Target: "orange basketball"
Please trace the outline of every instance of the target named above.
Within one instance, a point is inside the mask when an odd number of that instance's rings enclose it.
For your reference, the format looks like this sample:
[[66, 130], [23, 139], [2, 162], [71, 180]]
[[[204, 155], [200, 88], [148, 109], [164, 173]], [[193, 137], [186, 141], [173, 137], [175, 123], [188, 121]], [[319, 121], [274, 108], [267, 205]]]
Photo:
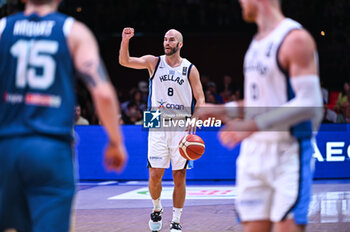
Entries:
[[179, 151], [180, 153], [185, 159], [190, 160], [195, 160], [200, 158], [203, 154], [205, 150], [205, 144], [203, 140], [199, 136], [191, 134], [188, 134], [181, 139], [179, 143]]

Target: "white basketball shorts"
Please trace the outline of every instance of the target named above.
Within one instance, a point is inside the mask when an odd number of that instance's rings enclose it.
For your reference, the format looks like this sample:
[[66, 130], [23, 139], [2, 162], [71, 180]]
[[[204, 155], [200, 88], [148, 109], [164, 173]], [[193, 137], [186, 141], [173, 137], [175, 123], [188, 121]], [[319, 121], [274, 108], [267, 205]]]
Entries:
[[241, 221], [269, 220], [273, 222], [277, 222], [282, 221], [287, 218], [294, 218], [296, 223], [302, 225], [307, 224], [307, 217], [311, 194], [312, 174], [311, 161], [313, 153], [313, 148], [310, 140], [296, 140], [273, 142], [259, 141], [248, 138], [242, 142], [240, 154], [237, 161], [237, 199], [236, 204], [238, 213]]
[[150, 130], [148, 137], [148, 167], [155, 168], [169, 168], [171, 162], [172, 170], [179, 170], [184, 169], [188, 167], [188, 163], [189, 161], [182, 157], [179, 152], [179, 141], [188, 133], [185, 131], [180, 131], [176, 130], [172, 131], [156, 130]]

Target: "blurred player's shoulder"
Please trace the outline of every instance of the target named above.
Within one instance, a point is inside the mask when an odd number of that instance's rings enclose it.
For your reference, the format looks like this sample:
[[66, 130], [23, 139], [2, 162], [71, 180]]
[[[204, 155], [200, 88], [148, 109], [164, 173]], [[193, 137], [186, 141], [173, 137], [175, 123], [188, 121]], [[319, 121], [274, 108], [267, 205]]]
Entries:
[[298, 64], [303, 65], [301, 64], [306, 64], [313, 60], [315, 55], [316, 49], [316, 44], [312, 36], [307, 30], [303, 28], [299, 28], [299, 29], [291, 31], [286, 37], [281, 45], [280, 54], [281, 63], [286, 65], [284, 66], [289, 66], [289, 63], [294, 60]]
[[74, 20], [72, 23], [71, 28], [70, 35], [69, 33], [69, 38], [76, 39], [81, 40], [79, 39], [84, 39], [85, 36], [89, 36], [89, 37], [93, 35], [89, 28], [83, 23], [77, 20]]
[[285, 39], [285, 44], [287, 44], [291, 47], [297, 48], [301, 49], [314, 48], [316, 47], [315, 42], [313, 38], [309, 32], [305, 29], [303, 28], [299, 28], [301, 29], [291, 31], [287, 37]]

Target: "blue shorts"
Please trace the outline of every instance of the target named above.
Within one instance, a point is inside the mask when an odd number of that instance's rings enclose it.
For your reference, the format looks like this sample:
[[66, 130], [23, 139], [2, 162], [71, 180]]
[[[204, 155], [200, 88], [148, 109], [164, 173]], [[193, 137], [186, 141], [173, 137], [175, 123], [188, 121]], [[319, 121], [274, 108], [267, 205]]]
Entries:
[[72, 149], [71, 143], [44, 136], [24, 136], [3, 139], [5, 138], [0, 138], [0, 232], [7, 228], [14, 228], [19, 231], [32, 232], [64, 232], [69, 230], [69, 225], [72, 202], [75, 189], [73, 172]]

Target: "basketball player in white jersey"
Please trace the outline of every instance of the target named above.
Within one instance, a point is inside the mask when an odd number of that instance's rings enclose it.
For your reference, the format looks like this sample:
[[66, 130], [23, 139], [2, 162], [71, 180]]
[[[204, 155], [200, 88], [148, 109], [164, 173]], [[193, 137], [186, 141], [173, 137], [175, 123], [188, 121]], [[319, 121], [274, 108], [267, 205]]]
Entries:
[[[129, 56], [129, 41], [134, 35], [134, 28], [124, 28], [122, 35], [122, 40], [120, 50], [119, 61], [121, 65], [136, 69], [147, 69], [149, 73], [150, 77], [149, 81], [150, 85], [148, 108], [153, 110], [158, 109], [168, 112], [174, 113], [174, 116], [168, 116], [168, 120], [173, 120], [180, 119], [185, 116], [177, 116], [188, 109], [192, 112], [194, 107], [204, 104], [204, 96], [198, 70], [187, 59], [180, 57], [180, 51], [183, 45], [183, 39], [182, 35], [179, 31], [172, 29], [165, 33], [163, 44], [165, 55], [158, 57], [151, 55], [146, 55], [138, 58]], [[180, 218], [184, 204], [186, 192], [186, 169], [189, 162], [179, 154], [178, 146], [179, 140], [188, 132], [182, 131], [166, 131], [162, 130], [154, 131], [150, 130], [148, 141], [149, 188], [154, 206], [149, 223], [150, 231], [160, 231], [162, 226], [162, 214], [163, 210], [160, 200], [162, 188], [162, 178], [164, 174], [165, 168], [169, 168], [170, 162], [172, 166], [174, 183], [173, 202], [173, 216], [170, 228], [170, 232], [181, 232]], [[194, 106], [194, 99], [197, 101]]]
[[279, 0], [240, 0], [244, 21], [257, 23], [258, 31], [254, 37], [244, 59], [244, 70], [245, 82], [244, 93], [245, 99], [241, 102], [231, 102], [224, 106], [214, 107], [207, 104], [199, 113], [204, 118], [211, 116], [224, 118], [228, 115], [234, 116], [239, 114], [239, 106], [245, 106], [245, 113], [244, 120], [235, 120], [229, 121], [219, 134], [220, 141], [226, 146], [231, 148], [243, 140], [239, 157], [237, 161], [237, 198], [236, 205], [240, 219], [243, 223], [245, 232], [259, 231], [260, 232], [271, 231], [273, 226], [276, 232], [289, 232], [303, 231], [307, 222], [308, 207], [310, 202], [312, 178], [311, 162], [313, 151], [311, 144], [312, 132], [312, 124], [316, 129], [322, 118], [322, 100], [318, 72], [316, 46], [312, 37], [299, 23], [287, 18], [282, 14]]

